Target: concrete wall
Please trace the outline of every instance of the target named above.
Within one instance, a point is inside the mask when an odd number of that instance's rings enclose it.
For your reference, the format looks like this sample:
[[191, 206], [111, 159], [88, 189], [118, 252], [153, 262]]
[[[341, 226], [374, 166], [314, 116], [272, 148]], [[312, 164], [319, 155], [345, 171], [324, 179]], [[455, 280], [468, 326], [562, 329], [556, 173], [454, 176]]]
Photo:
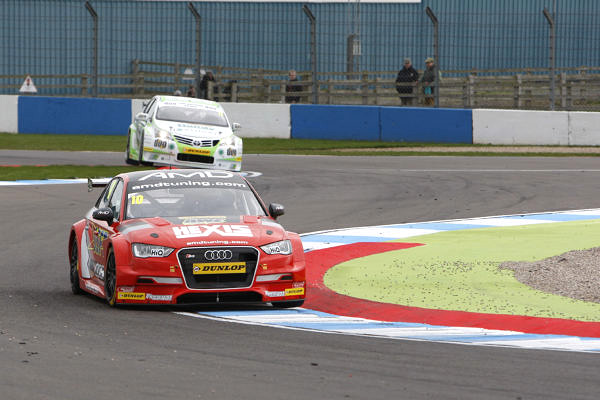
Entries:
[[559, 112], [543, 111], [499, 110], [473, 110], [473, 144], [517, 145], [600, 145], [600, 113], [557, 111]]
[[18, 100], [19, 96], [5, 95], [0, 95], [0, 110], [3, 110], [0, 113], [0, 132], [18, 133]]
[[[305, 105], [237, 103], [222, 103], [232, 123], [237, 121], [243, 126], [238, 135], [245, 138], [258, 137], [388, 141], [512, 145], [600, 145], [600, 113], [505, 110], [479, 110], [412, 108], [369, 106]], [[45, 133], [125, 135], [134, 115], [141, 111], [144, 100], [83, 98], [68, 98], [0, 95], [0, 132], [23, 133]]]
[[240, 123], [242, 128], [236, 132], [239, 136], [247, 138], [278, 138], [289, 139], [291, 126], [290, 111], [290, 106], [286, 104], [269, 104], [247, 103], [221, 103], [230, 121]]

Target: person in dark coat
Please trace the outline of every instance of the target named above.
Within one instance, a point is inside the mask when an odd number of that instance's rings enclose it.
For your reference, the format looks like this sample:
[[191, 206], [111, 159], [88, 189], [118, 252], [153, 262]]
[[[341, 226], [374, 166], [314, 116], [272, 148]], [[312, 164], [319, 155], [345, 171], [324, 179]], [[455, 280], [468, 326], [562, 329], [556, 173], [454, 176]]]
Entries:
[[413, 105], [413, 96], [402, 96], [404, 94], [413, 94], [413, 88], [418, 83], [419, 75], [412, 65], [410, 58], [405, 58], [403, 67], [398, 73], [396, 80], [396, 89], [401, 96], [401, 104], [404, 105]]
[[425, 60], [426, 68], [423, 73], [421, 80], [423, 87], [423, 92], [425, 96], [425, 105], [434, 105], [435, 101], [434, 94], [435, 93], [436, 79], [434, 67], [435, 68], [434, 59], [430, 57]]
[[[302, 85], [298, 84], [297, 74], [295, 70], [290, 70], [288, 75], [289, 79], [286, 88], [286, 93], [295, 92], [300, 92], [303, 90]], [[298, 103], [300, 100], [300, 96], [285, 96], [285, 103]]]
[[215, 78], [212, 72], [213, 71], [207, 71], [205, 75], [203, 77], [200, 83], [200, 92], [201, 98], [206, 99], [208, 99], [208, 82], [210, 81], [215, 82]]

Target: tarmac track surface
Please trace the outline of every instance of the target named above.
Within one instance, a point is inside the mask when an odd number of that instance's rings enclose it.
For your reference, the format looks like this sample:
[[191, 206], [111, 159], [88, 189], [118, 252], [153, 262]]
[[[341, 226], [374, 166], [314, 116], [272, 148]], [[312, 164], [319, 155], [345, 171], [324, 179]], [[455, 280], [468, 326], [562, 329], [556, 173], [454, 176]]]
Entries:
[[[600, 358], [594, 354], [481, 347], [450, 344], [360, 337], [278, 329], [185, 317], [161, 309], [111, 309], [91, 296], [70, 295], [66, 249], [68, 227], [88, 210], [100, 191], [87, 192], [85, 185], [8, 186], [0, 188], [1, 247], [0, 252], [0, 399], [103, 399], [109, 397], [137, 399], [169, 398], [244, 399], [427, 399], [596, 399], [600, 390]], [[279, 219], [286, 228], [302, 233], [324, 229], [543, 211], [595, 208], [599, 205], [600, 160], [593, 158], [370, 157], [327, 157], [246, 155], [244, 168], [264, 174], [251, 180], [266, 202], [280, 202], [286, 206], [286, 215]], [[89, 154], [71, 155], [74, 164], [91, 164]], [[48, 164], [52, 162], [36, 155], [34, 164]], [[104, 161], [118, 156], [107, 153]], [[17, 158], [9, 164], [25, 164]]]

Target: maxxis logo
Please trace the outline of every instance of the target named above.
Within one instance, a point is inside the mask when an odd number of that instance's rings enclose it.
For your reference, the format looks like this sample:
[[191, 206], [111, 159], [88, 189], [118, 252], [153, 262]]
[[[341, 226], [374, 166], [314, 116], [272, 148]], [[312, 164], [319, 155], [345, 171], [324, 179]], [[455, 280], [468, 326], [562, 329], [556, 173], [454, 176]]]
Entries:
[[204, 252], [204, 256], [206, 260], [214, 261], [225, 260], [229, 260], [233, 257], [233, 253], [229, 250], [208, 250]]

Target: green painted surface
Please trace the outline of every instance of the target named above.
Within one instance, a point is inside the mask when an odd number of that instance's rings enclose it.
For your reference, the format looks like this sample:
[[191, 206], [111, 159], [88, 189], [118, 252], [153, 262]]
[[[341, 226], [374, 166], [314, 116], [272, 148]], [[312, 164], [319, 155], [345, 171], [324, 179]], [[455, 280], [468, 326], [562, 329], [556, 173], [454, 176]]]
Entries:
[[517, 281], [510, 270], [499, 270], [498, 266], [505, 261], [534, 261], [561, 254], [571, 250], [584, 249], [600, 246], [600, 220], [552, 223], [516, 227], [484, 228], [445, 232], [415, 237], [397, 241], [426, 244], [418, 247], [360, 258], [340, 264], [330, 269], [324, 277], [325, 284], [338, 293], [375, 301], [426, 308], [486, 313], [574, 319], [585, 321], [600, 321], [600, 304], [580, 301], [535, 290]]

